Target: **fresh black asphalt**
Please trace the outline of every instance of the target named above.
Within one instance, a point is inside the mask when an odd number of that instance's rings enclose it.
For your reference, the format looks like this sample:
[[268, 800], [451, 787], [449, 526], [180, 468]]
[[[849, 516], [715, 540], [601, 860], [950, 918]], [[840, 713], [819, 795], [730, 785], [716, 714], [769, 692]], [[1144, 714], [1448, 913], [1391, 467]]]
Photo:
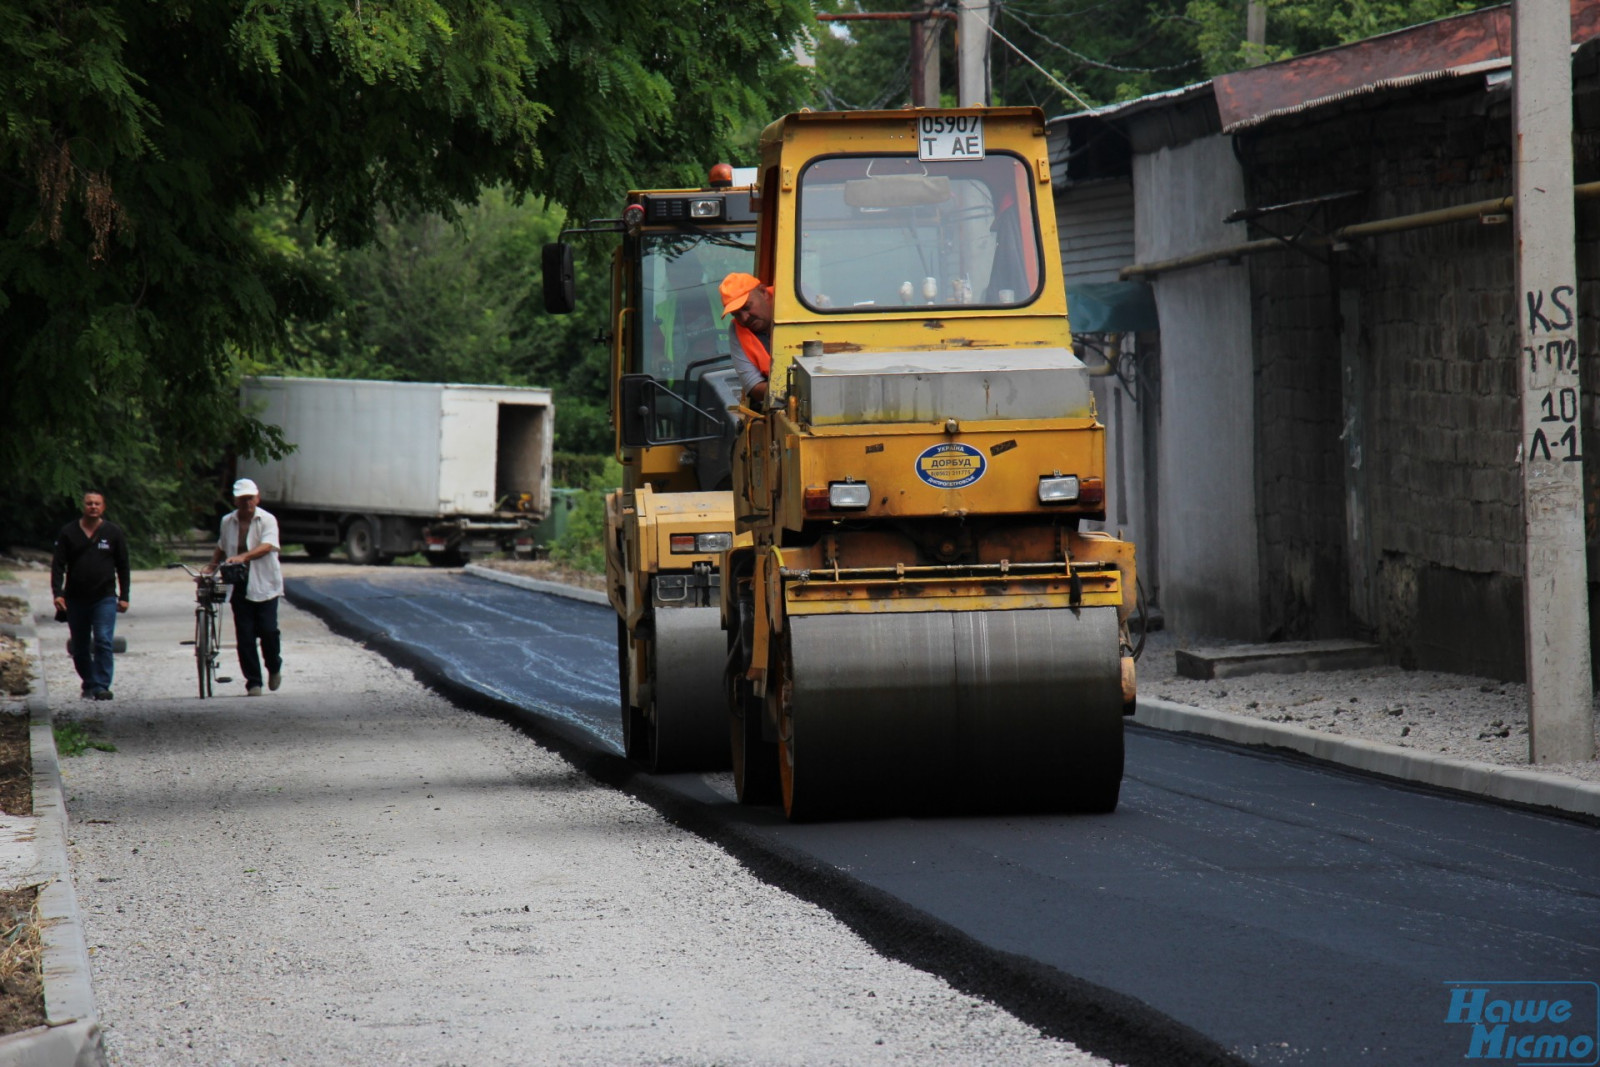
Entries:
[[1600, 980], [1600, 831], [1582, 823], [1403, 786], [1291, 758], [1129, 727], [1126, 782], [1115, 815], [895, 819], [792, 826], [771, 810], [739, 808], [712, 777], [635, 775], [620, 758], [613, 615], [609, 608], [449, 573], [386, 571], [368, 576], [291, 579], [288, 596], [466, 703], [517, 721], [599, 777], [637, 793], [683, 824], [726, 844], [759, 873], [831, 908], [883, 951], [922, 966], [1102, 1055], [1130, 1063], [1440, 1064], [1464, 1058], [1472, 1028], [1445, 1023], [1452, 982], [1591, 982]]

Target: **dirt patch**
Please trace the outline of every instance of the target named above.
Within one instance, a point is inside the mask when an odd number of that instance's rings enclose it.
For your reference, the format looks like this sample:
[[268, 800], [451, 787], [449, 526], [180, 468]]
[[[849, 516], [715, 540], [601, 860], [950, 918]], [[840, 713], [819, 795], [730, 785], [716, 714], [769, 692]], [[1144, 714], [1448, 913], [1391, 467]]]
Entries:
[[33, 802], [29, 716], [23, 715], [0, 715], [0, 811], [11, 816], [27, 816], [33, 814]]
[[0, 693], [16, 696], [24, 695], [30, 692], [30, 662], [25, 643], [21, 640], [5, 634], [0, 634]]
[[10, 1034], [44, 1025], [46, 1021], [42, 979], [40, 923], [37, 906], [38, 886], [0, 892], [0, 1034]]
[[28, 608], [27, 602], [19, 598], [11, 596], [0, 596], [0, 623], [9, 624], [19, 624], [25, 619]]
[[527, 577], [559, 583], [596, 591], [605, 591], [606, 585], [604, 575], [581, 571], [550, 560], [521, 561], [503, 560], [485, 560], [480, 564], [486, 568], [503, 571]]

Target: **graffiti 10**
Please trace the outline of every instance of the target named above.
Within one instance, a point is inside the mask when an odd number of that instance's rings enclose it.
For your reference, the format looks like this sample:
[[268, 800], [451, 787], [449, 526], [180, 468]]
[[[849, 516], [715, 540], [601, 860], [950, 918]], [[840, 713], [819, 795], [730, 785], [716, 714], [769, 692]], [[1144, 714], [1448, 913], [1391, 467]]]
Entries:
[[[1566, 449], [1560, 457], [1562, 462], [1581, 462], [1577, 422], [1579, 411], [1579, 400], [1576, 388], [1562, 388], [1545, 392], [1540, 398], [1541, 424], [1550, 423], [1565, 424], [1565, 429], [1554, 442], [1556, 450]], [[1542, 425], [1536, 429], [1529, 447], [1529, 459], [1553, 461], [1552, 442]], [[1552, 426], [1551, 434], [1557, 430]]]

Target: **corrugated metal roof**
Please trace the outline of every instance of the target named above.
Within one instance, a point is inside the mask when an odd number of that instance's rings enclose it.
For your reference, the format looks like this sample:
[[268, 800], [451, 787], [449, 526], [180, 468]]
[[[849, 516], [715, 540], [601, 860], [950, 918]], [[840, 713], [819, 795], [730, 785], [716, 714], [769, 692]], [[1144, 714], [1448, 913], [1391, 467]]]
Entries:
[[[1489, 71], [1509, 65], [1511, 49], [1511, 5], [1502, 5], [1397, 31], [1338, 47], [1217, 77], [1212, 83], [1224, 133], [1236, 132], [1278, 116], [1302, 111], [1368, 92]], [[1600, 0], [1570, 0], [1574, 46], [1600, 36]]]
[[1152, 94], [1132, 100], [1055, 117], [1047, 120], [1047, 126], [1088, 118], [1107, 120], [1123, 118], [1140, 111], [1198, 96], [1209, 94], [1212, 90], [1212, 82], [1206, 81]]

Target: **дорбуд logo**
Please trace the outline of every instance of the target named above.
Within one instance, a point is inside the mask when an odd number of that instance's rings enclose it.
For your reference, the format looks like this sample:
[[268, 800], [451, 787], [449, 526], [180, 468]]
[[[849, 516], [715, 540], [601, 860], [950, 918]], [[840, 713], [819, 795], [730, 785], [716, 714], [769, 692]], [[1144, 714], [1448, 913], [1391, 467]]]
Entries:
[[1575, 1067], [1600, 1063], [1600, 986], [1593, 982], [1448, 981], [1445, 1022], [1451, 1034], [1451, 1045], [1460, 1047], [1460, 1058], [1516, 1064], [1520, 1067]]

